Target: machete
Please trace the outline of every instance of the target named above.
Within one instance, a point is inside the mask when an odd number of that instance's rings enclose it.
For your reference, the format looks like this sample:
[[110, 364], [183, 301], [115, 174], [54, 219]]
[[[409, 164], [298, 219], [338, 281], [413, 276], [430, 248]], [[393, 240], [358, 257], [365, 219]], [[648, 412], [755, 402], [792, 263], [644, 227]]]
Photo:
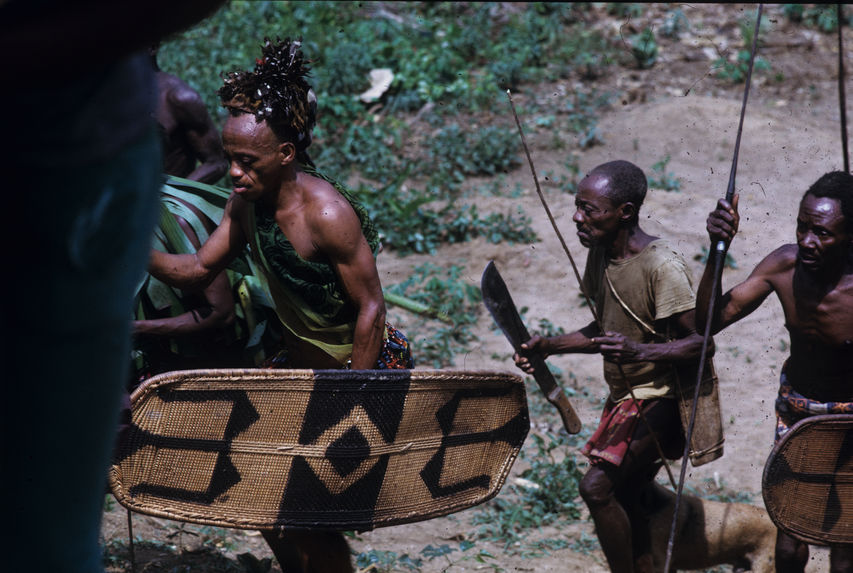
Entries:
[[[522, 354], [526, 351], [520, 345], [531, 338], [519, 315], [505, 283], [493, 262], [491, 260], [484, 270], [481, 280], [481, 288], [484, 304], [517, 353]], [[557, 408], [567, 433], [576, 434], [580, 432], [582, 425], [569, 400], [556, 381], [541, 355], [535, 354], [527, 356], [534, 369], [534, 378], [549, 402]]]

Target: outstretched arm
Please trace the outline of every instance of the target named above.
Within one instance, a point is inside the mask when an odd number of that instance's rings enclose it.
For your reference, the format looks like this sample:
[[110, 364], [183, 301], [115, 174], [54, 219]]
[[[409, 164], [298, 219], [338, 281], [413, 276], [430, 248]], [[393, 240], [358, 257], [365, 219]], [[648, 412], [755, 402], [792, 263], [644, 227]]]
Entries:
[[533, 336], [526, 342], [521, 345], [525, 352], [521, 354], [515, 354], [513, 358], [515, 365], [528, 374], [532, 374], [534, 370], [527, 356], [538, 353], [544, 358], [554, 354], [581, 353], [597, 353], [601, 349], [597, 337], [602, 334], [594, 321], [579, 330], [566, 334], [550, 337]]
[[[158, 336], [181, 336], [205, 333], [220, 329], [232, 323], [235, 317], [234, 308], [234, 301], [229, 280], [226, 272], [220, 272], [214, 279], [202, 292], [207, 304], [203, 306], [190, 309], [178, 316], [156, 319], [137, 320], [133, 322], [133, 329], [135, 334], [144, 334]], [[190, 225], [182, 218], [176, 217], [182, 229], [197, 251], [201, 246], [197, 235]]]
[[240, 224], [240, 215], [246, 204], [239, 198], [232, 194], [228, 201], [220, 224], [196, 253], [190, 254], [169, 254], [153, 249], [149, 263], [149, 272], [155, 277], [172, 286], [188, 290], [197, 290], [206, 288], [227, 265], [239, 255], [246, 243], [246, 238]]
[[374, 256], [362, 232], [359, 219], [345, 199], [342, 197], [320, 209], [312, 225], [318, 249], [328, 258], [342, 284], [345, 294], [358, 310], [354, 334], [351, 364], [351, 369], [371, 369], [375, 366], [382, 346], [386, 312], [382, 290]]

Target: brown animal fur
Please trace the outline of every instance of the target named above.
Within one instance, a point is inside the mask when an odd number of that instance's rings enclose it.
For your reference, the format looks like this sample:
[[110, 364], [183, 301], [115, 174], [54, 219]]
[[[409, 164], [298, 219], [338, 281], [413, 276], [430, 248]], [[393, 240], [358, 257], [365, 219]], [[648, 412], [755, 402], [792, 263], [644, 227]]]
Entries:
[[[721, 564], [731, 564], [735, 571], [752, 571], [756, 573], [770, 573], [774, 572], [774, 554], [777, 529], [764, 508], [744, 503], [727, 503], [708, 500], [683, 493], [679, 509], [679, 517], [673, 549], [671, 571], [701, 569]], [[673, 511], [675, 504], [675, 493], [656, 483], [646, 494], [643, 505], [651, 512], [649, 519], [655, 571], [662, 572], [664, 567]]]

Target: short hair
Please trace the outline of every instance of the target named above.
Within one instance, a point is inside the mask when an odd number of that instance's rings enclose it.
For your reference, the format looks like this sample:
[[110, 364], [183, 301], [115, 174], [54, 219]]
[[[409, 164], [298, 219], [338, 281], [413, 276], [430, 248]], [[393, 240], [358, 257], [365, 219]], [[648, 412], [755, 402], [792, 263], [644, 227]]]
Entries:
[[803, 195], [803, 199], [808, 195], [819, 197], [824, 197], [839, 200], [844, 221], [845, 229], [849, 232], [853, 232], [853, 175], [843, 171], [833, 171], [825, 174], [818, 179]]
[[280, 140], [294, 143], [298, 153], [304, 151], [311, 143], [311, 132], [316, 121], [316, 100], [306, 79], [311, 70], [301, 51], [302, 40], [279, 39], [274, 43], [268, 38], [264, 38], [261, 58], [257, 59], [254, 71], [234, 71], [225, 75], [223, 85], [217, 92], [223, 106], [234, 116], [244, 113], [253, 114], [258, 122], [265, 121]]
[[602, 175], [609, 180], [607, 196], [614, 204], [619, 205], [628, 202], [634, 203], [639, 211], [646, 195], [648, 186], [647, 179], [642, 169], [627, 160], [614, 160], [597, 166], [588, 175]]

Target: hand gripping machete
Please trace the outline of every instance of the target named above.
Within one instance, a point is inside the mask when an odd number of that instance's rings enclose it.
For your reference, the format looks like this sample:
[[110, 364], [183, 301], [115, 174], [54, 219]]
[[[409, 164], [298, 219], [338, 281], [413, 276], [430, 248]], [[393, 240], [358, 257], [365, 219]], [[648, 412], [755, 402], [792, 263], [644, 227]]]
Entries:
[[[481, 288], [484, 304], [517, 353], [524, 354], [525, 350], [521, 348], [521, 344], [529, 340], [530, 336], [519, 315], [505, 283], [493, 262], [491, 260], [484, 270], [481, 280]], [[541, 355], [537, 353], [527, 356], [534, 369], [534, 378], [549, 402], [557, 408], [567, 432], [571, 434], [578, 434], [583, 426], [569, 400], [556, 381]]]

